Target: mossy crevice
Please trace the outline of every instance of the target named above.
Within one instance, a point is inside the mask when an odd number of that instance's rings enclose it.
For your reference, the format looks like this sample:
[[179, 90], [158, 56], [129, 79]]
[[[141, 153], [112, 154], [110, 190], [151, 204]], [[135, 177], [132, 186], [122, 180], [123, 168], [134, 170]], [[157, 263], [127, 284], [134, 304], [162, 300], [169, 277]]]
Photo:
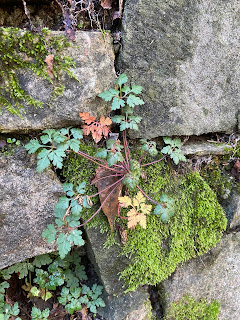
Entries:
[[[179, 175], [171, 169], [167, 162], [161, 162], [144, 168], [146, 180], [141, 179], [140, 186], [145, 192], [155, 200], [158, 201], [161, 194], [165, 193], [175, 199], [175, 215], [171, 218], [167, 224], [163, 223], [160, 217], [152, 214], [147, 216], [147, 228], [145, 229], [139, 226], [132, 230], [126, 228], [126, 220], [121, 220], [117, 217], [115, 221], [127, 230], [127, 241], [126, 245], [122, 246], [122, 254], [130, 258], [130, 264], [122, 271], [120, 275], [124, 280], [128, 291], [135, 290], [138, 286], [147, 284], [154, 285], [161, 282], [174, 272], [178, 264], [182, 263], [207, 251], [218, 243], [226, 227], [227, 221], [222, 208], [218, 202], [216, 195], [207, 183], [200, 175], [197, 171], [188, 173], [184, 175]], [[79, 183], [84, 180], [88, 181], [91, 176], [94, 176], [95, 166], [89, 163], [89, 161], [80, 157], [73, 156], [70, 161], [65, 162], [67, 167], [64, 170], [64, 175], [68, 181]], [[100, 215], [92, 220], [90, 227], [93, 226], [101, 225], [102, 230], [109, 231], [107, 220], [104, 215]], [[86, 218], [92, 215], [94, 211], [90, 209], [91, 213], [84, 214]], [[108, 244], [114, 241], [112, 236]], [[88, 189], [89, 192], [93, 193], [93, 189]], [[90, 154], [95, 151], [91, 148]], [[122, 213], [124, 216], [124, 209]]]
[[[26, 70], [30, 70], [43, 79], [47, 80], [52, 87], [52, 95], [48, 104], [50, 107], [53, 100], [58, 96], [63, 94], [64, 90], [64, 86], [61, 82], [62, 76], [66, 72], [70, 77], [75, 78], [70, 68], [74, 66], [74, 61], [69, 57], [62, 55], [62, 49], [70, 45], [66, 37], [62, 36], [50, 36], [48, 28], [43, 28], [39, 33], [35, 33], [15, 28], [10, 28], [0, 27], [0, 109], [1, 113], [4, 106], [8, 111], [21, 117], [25, 110], [23, 105], [30, 105], [34, 107], [40, 108], [44, 107], [44, 103], [27, 94], [22, 88], [18, 78], [18, 70], [22, 69]], [[51, 55], [53, 58], [53, 62], [52, 66], [46, 63], [45, 59]]]

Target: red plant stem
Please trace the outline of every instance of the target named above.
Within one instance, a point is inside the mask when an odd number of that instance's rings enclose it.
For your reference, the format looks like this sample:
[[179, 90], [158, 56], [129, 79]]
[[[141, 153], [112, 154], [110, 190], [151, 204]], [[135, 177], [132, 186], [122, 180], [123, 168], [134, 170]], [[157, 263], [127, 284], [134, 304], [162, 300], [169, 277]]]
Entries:
[[166, 155], [161, 158], [161, 159], [154, 161], [153, 162], [141, 165], [141, 167], [142, 167], [154, 164], [161, 161], [165, 158], [166, 158]]
[[141, 163], [141, 162], [146, 154], [148, 152], [146, 151], [145, 150], [142, 156], [139, 160], [138, 162]]
[[96, 212], [86, 221], [82, 224], [81, 224], [76, 227], [74, 227], [74, 229], [80, 227], [84, 226], [86, 224], [97, 215], [97, 214], [101, 209], [107, 200], [119, 185], [121, 183], [119, 182], [108, 195], [104, 200], [103, 202]]
[[136, 186], [146, 198], [155, 204], [157, 204], [157, 205], [162, 203], [157, 202], [149, 197], [138, 185]]
[[93, 195], [87, 197], [89, 197], [90, 198], [98, 195], [110, 188], [112, 187], [123, 180], [125, 178], [123, 177], [117, 181], [104, 189], [97, 193]]
[[74, 152], [76, 153], [95, 163], [100, 166], [112, 171], [116, 172], [117, 173], [124, 173], [121, 171], [119, 171], [112, 168], [106, 165], [104, 165], [100, 163], [99, 163], [96, 161], [92, 159], [91, 160], [91, 156], [89, 156], [83, 152], [79, 151], [78, 152]]
[[124, 217], [120, 215], [120, 210], [119, 212], [120, 208], [120, 203], [118, 203], [118, 216], [122, 219], [128, 219], [128, 217]]
[[127, 172], [129, 173], [129, 167], [126, 162], [127, 161], [123, 160], [122, 165]]

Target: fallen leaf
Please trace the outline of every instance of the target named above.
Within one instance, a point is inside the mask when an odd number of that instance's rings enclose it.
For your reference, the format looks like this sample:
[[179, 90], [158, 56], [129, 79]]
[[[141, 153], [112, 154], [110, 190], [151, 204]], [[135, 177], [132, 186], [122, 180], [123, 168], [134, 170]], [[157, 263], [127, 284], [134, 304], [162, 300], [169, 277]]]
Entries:
[[113, 0], [101, 0], [101, 6], [105, 9], [111, 9], [112, 8], [112, 4]]
[[119, 231], [121, 239], [121, 242], [124, 246], [127, 242], [127, 230], [126, 230], [121, 227], [119, 227]]
[[[113, 171], [110, 170], [100, 166], [96, 169], [96, 173], [95, 177], [92, 182], [97, 188], [100, 193], [99, 196], [101, 204], [102, 204], [107, 197], [116, 186], [116, 185], [113, 186], [102, 192], [101, 191], [105, 189], [109, 186], [110, 186], [119, 180], [119, 176], [115, 177], [111, 175], [113, 175]], [[109, 197], [106, 201], [102, 207], [102, 210], [107, 217], [111, 230], [113, 232], [113, 228], [115, 219], [118, 209], [118, 198], [121, 193], [122, 189], [122, 184], [121, 182], [118, 186]]]
[[45, 59], [46, 65], [47, 63], [47, 71], [48, 75], [52, 78], [54, 77], [53, 70], [54, 55], [52, 54], [48, 55]]
[[87, 306], [84, 306], [81, 310], [82, 320], [89, 320], [92, 318], [88, 315], [88, 311]]

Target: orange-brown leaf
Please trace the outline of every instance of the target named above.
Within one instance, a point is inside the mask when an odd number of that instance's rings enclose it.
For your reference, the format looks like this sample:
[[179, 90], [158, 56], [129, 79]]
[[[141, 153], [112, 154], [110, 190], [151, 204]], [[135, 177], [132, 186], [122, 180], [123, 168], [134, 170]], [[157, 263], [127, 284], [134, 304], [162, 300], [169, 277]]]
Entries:
[[103, 115], [100, 119], [100, 122], [101, 126], [108, 126], [112, 124], [112, 120], [108, 117], [106, 119]]
[[101, 6], [105, 9], [111, 9], [112, 8], [112, 4], [113, 0], [101, 0]]
[[86, 124], [90, 124], [96, 120], [96, 118], [92, 116], [91, 117], [89, 113], [81, 112], [83, 113], [79, 113], [79, 114], [81, 118]]
[[89, 135], [91, 131], [90, 132], [90, 127], [86, 125], [83, 125], [82, 130], [83, 128], [83, 134], [85, 135]]

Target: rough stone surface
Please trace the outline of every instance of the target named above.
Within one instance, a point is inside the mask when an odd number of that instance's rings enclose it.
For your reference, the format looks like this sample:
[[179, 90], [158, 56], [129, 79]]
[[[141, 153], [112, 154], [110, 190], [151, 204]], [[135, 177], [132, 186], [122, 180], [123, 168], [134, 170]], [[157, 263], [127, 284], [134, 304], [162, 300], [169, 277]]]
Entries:
[[226, 1], [218, 0], [126, 0], [123, 23], [123, 48], [119, 64], [121, 69], [131, 77], [132, 83], [142, 85], [144, 89], [143, 99], [147, 103], [139, 108], [139, 112], [144, 118], [138, 136], [146, 138], [168, 135], [198, 135], [210, 132], [222, 132], [231, 133], [237, 127], [237, 115], [239, 108], [239, 49], [240, 45], [239, 40], [240, 27], [239, 0]]
[[[66, 76], [63, 83], [66, 87], [63, 96], [56, 98], [52, 103], [52, 109], [47, 106], [41, 109], [30, 106], [26, 106], [26, 114], [24, 114], [23, 119], [11, 114], [5, 110], [0, 118], [0, 132], [6, 132], [19, 131], [21, 132], [33, 130], [41, 130], [47, 128], [54, 128], [79, 125], [80, 121], [79, 112], [88, 112], [95, 116], [103, 113], [106, 106], [102, 99], [96, 97], [98, 94], [110, 88], [114, 82], [116, 77], [114, 67], [114, 57], [111, 36], [107, 34], [103, 37], [102, 32], [86, 32], [78, 31], [76, 34], [76, 40], [73, 45], [65, 49], [62, 54], [72, 57], [76, 63], [76, 68], [72, 70], [79, 81], [70, 79]], [[24, 90], [33, 97], [45, 103], [49, 102], [51, 96], [52, 88], [47, 81], [35, 76], [31, 71], [22, 70], [19, 75], [20, 82]], [[63, 34], [63, 32], [52, 32], [57, 35]]]
[[181, 149], [184, 155], [222, 155], [230, 152], [227, 150], [231, 148], [231, 146], [225, 144], [219, 145], [209, 142], [198, 142], [194, 143], [192, 142], [184, 144]]
[[219, 318], [219, 320], [234, 320], [239, 319], [240, 311], [240, 236], [240, 232], [229, 234], [223, 237], [219, 244], [208, 253], [185, 264], [184, 266], [177, 269], [170, 279], [163, 282], [164, 293], [166, 294], [166, 311], [170, 302], [180, 300], [182, 296], [188, 293], [196, 299], [205, 298], [210, 300], [217, 299], [221, 304]]
[[120, 252], [119, 246], [115, 245], [109, 248], [104, 248], [104, 244], [107, 239], [107, 234], [101, 234], [99, 230], [91, 229], [86, 229], [87, 239], [87, 253], [90, 260], [93, 264], [103, 284], [105, 291], [105, 299], [106, 307], [98, 311], [107, 320], [151, 320], [151, 305], [148, 293], [144, 290], [140, 290], [124, 294], [123, 282], [119, 280], [119, 272], [122, 271], [128, 262], [126, 258], [118, 256]]
[[1, 228], [0, 237], [0, 269], [24, 260], [31, 257], [56, 250], [55, 245], [48, 245], [41, 236], [42, 231], [46, 228], [47, 224], [51, 223], [54, 217], [54, 205], [57, 203], [59, 196], [63, 195], [63, 190], [60, 182], [54, 173], [49, 170], [39, 174], [36, 171], [36, 160], [34, 156], [28, 156], [25, 149], [17, 148], [12, 155], [5, 155], [0, 153], [0, 230]]
[[227, 204], [224, 208], [225, 211], [227, 216], [230, 220], [229, 228], [232, 230], [233, 229], [240, 228], [240, 197], [239, 193], [234, 190], [233, 191], [230, 196], [230, 198]]

